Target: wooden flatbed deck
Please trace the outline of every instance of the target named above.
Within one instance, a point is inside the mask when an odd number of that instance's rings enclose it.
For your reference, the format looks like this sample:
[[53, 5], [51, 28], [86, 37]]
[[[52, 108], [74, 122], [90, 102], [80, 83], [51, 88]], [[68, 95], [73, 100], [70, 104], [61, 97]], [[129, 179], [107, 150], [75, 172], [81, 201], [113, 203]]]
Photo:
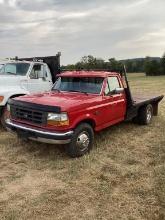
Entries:
[[163, 95], [160, 96], [150, 95], [141, 96], [139, 95], [140, 96], [136, 95], [132, 97], [134, 98], [133, 99], [135, 106], [137, 103], [137, 105], [141, 103], [147, 103], [151, 101], [152, 102], [158, 102], [162, 100], [163, 99]]
[[163, 95], [159, 96], [151, 95], [139, 96], [141, 95], [137, 96], [138, 95], [134, 96], [133, 95], [133, 99], [134, 105], [139, 105], [147, 103], [146, 104], [153, 103], [157, 102], [156, 103], [160, 102], [163, 98], [164, 97]]

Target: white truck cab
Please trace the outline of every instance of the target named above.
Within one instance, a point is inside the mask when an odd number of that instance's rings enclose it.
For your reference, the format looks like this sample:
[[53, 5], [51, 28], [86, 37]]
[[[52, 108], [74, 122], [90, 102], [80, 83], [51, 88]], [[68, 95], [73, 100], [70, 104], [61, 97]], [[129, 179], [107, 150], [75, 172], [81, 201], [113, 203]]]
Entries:
[[4, 64], [0, 63], [0, 70], [2, 68]]
[[40, 61], [32, 61], [17, 60], [15, 61], [9, 61], [2, 66], [1, 65], [0, 72], [0, 112], [1, 122], [3, 126], [4, 118], [4, 114], [7, 103], [9, 99], [15, 97], [32, 93], [36, 93], [50, 91], [53, 85], [53, 76], [56, 73], [52, 73], [47, 63]]

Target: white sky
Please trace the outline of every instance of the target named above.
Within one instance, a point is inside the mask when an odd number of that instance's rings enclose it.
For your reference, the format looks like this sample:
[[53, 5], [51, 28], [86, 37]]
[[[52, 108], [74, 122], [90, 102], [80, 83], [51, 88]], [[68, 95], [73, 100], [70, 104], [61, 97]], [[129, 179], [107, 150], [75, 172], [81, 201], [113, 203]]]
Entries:
[[165, 51], [165, 0], [0, 0], [0, 58], [16, 56], [22, 57], [33, 56], [55, 55], [58, 51], [62, 51], [62, 64], [74, 63], [80, 60], [81, 57], [89, 54], [106, 59], [113, 57], [120, 59], [150, 56], [161, 56]]

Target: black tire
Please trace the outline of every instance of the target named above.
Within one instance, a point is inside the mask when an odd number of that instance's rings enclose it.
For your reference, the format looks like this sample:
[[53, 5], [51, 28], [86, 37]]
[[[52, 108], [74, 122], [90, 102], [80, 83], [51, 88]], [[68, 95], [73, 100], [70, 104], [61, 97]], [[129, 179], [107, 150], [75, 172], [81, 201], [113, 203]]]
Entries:
[[66, 151], [69, 156], [73, 158], [78, 157], [80, 157], [84, 155], [90, 151], [92, 147], [94, 138], [94, 133], [93, 129], [90, 125], [86, 123], [83, 123], [76, 127], [75, 131], [74, 129], [74, 134], [70, 143], [66, 147]]
[[138, 123], [141, 125], [146, 125], [150, 124], [152, 119], [153, 113], [153, 108], [151, 104], [147, 104], [149, 105], [143, 107], [139, 110], [138, 117]]
[[7, 106], [5, 106], [2, 111], [2, 114], [0, 119], [1, 123], [2, 126], [4, 130], [8, 130], [6, 129], [6, 125], [7, 111]]

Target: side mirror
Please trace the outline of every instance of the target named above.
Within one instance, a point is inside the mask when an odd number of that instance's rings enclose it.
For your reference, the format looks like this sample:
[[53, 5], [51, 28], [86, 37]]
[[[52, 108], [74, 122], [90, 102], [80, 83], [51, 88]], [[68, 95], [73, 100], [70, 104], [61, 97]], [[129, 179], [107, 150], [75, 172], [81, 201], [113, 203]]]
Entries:
[[120, 94], [124, 92], [124, 88], [117, 88], [111, 92], [114, 94]]

